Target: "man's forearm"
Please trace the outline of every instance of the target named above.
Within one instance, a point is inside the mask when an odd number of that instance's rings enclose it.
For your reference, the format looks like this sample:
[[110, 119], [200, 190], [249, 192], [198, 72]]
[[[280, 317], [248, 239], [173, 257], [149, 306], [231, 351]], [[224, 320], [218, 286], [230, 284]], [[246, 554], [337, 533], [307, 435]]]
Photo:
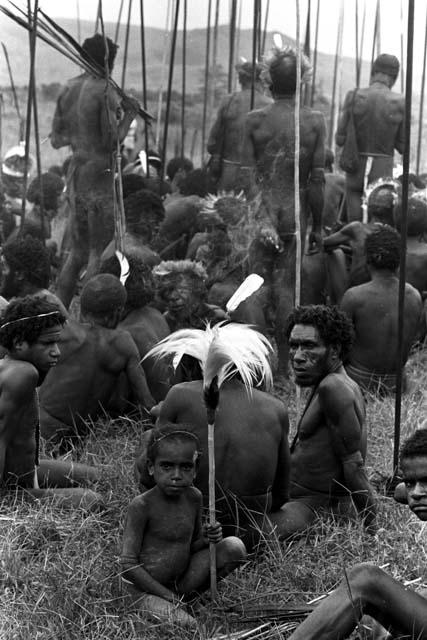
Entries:
[[319, 168], [311, 170], [311, 173], [308, 185], [308, 199], [310, 208], [312, 215], [312, 219], [313, 231], [320, 231], [322, 227], [322, 215], [324, 204], [324, 187], [325, 183], [324, 170]]
[[376, 508], [374, 495], [366, 474], [364, 467], [357, 463], [352, 462], [348, 463], [344, 463], [344, 473], [345, 483], [347, 487], [351, 492], [351, 496], [359, 514], [363, 518], [365, 526], [371, 527], [375, 524], [376, 512]]

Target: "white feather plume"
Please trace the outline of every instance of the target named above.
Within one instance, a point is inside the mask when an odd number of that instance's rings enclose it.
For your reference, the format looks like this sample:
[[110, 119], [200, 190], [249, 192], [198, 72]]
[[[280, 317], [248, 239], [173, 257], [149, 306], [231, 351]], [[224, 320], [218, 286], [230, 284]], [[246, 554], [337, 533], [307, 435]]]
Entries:
[[253, 273], [248, 276], [247, 277], [231, 297], [226, 304], [226, 311], [230, 313], [236, 310], [240, 304], [254, 293], [261, 287], [264, 282], [263, 278], [257, 274]]
[[273, 38], [274, 45], [279, 49], [282, 49], [283, 47], [283, 42], [281, 34], [277, 33], [274, 33]]
[[166, 337], [148, 352], [144, 359], [150, 357], [173, 357], [173, 362], [175, 369], [185, 354], [192, 356], [199, 361], [203, 375], [203, 388], [208, 388], [216, 376], [219, 389], [227, 379], [238, 372], [249, 393], [254, 384], [258, 386], [265, 382], [267, 389], [272, 387], [272, 375], [269, 357], [272, 351], [271, 344], [264, 335], [247, 325], [236, 323], [220, 323], [212, 327], [208, 324], [205, 330], [193, 329], [185, 329], [177, 331]]
[[119, 250], [115, 250], [115, 254], [120, 264], [120, 281], [123, 286], [125, 286], [127, 279], [129, 276], [130, 272], [130, 268], [129, 263], [126, 257]]

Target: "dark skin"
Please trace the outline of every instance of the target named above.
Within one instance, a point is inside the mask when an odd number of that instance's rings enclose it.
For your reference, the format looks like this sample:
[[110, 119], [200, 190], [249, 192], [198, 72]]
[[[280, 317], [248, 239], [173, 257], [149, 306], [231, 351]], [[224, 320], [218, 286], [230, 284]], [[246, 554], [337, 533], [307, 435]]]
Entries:
[[35, 430], [38, 418], [38, 402], [36, 390], [50, 369], [56, 366], [60, 354], [58, 342], [62, 329], [62, 325], [56, 325], [41, 332], [36, 342], [31, 343], [21, 340], [15, 341], [14, 346], [0, 362], [0, 476], [2, 485], [8, 488], [25, 488], [27, 493], [34, 498], [52, 497], [55, 504], [93, 508], [102, 504], [101, 498], [92, 491], [73, 487], [85, 482], [93, 482], [97, 480], [97, 471], [85, 465], [49, 460], [41, 460], [39, 466], [35, 468], [36, 446]]
[[48, 376], [40, 391], [41, 417], [41, 430], [44, 437], [60, 441], [62, 436], [73, 436], [86, 432], [84, 421], [104, 413], [104, 409], [113, 395], [119, 376], [123, 373], [134, 398], [139, 405], [148, 409], [154, 404], [140, 361], [139, 352], [129, 332], [115, 328], [122, 310], [119, 308], [112, 311], [111, 316], [103, 318], [97, 318], [88, 314], [84, 316], [82, 325], [71, 320], [64, 331], [61, 341], [62, 357], [55, 372]]
[[280, 512], [269, 517], [276, 526], [278, 535], [287, 538], [307, 528], [315, 519], [317, 503], [310, 502], [311, 507], [300, 497], [299, 486], [304, 487], [304, 496], [317, 496], [316, 492], [322, 492], [326, 498], [319, 507], [329, 507], [331, 503], [328, 498], [329, 493], [339, 495], [339, 486], [344, 485], [351, 494], [352, 499], [368, 530], [373, 532], [375, 528], [375, 508], [372, 491], [366, 476], [363, 462], [366, 451], [366, 433], [363, 428], [365, 414], [363, 397], [357, 384], [348, 377], [340, 360], [338, 347], [326, 345], [315, 326], [298, 324], [292, 329], [289, 340], [291, 362], [297, 384], [303, 387], [313, 387], [314, 391], [303, 414], [299, 427], [299, 435], [291, 456], [291, 476], [290, 501], [281, 508]]
[[[218, 509], [224, 508], [221, 498], [223, 493], [247, 499], [248, 504], [257, 503], [257, 496], [261, 501], [263, 506], [258, 505], [258, 510], [277, 510], [288, 499], [289, 459], [288, 432], [289, 428], [287, 411], [281, 402], [267, 393], [254, 389], [249, 397], [243, 384], [236, 380], [230, 380], [221, 387], [220, 399], [216, 419], [215, 433], [216, 467], [217, 492]], [[207, 451], [206, 408], [203, 402], [202, 383], [197, 381], [178, 384], [173, 386], [160, 406], [159, 425], [167, 422], [191, 424], [194, 431], [198, 437], [203, 451]], [[196, 486], [201, 490], [204, 496], [208, 496], [208, 463], [207, 456], [203, 456], [200, 461], [196, 482]], [[145, 456], [143, 455], [136, 461], [142, 483], [149, 486], [149, 480], [144, 472]], [[271, 496], [265, 498], [271, 487]], [[262, 440], [258, 435], [263, 432]]]
[[[344, 295], [340, 307], [351, 318], [355, 328], [356, 338], [349, 357], [349, 363], [379, 374], [397, 374], [398, 311], [399, 279], [396, 270], [384, 269], [378, 269], [369, 264], [369, 270], [371, 274], [371, 281], [359, 286], [348, 289]], [[417, 337], [421, 322], [422, 306], [421, 296], [415, 288], [406, 282], [405, 289], [404, 318], [403, 349], [403, 365], [407, 360], [410, 349]]]
[[209, 542], [217, 544], [217, 564], [221, 569], [225, 559], [224, 552], [225, 547], [220, 524], [202, 527], [202, 494], [193, 485], [196, 474], [197, 449], [194, 441], [166, 437], [158, 443], [155, 458], [147, 461], [148, 471], [155, 483], [154, 487], [132, 501], [128, 510], [123, 537], [122, 560], [123, 576], [144, 593], [152, 594], [172, 603], [180, 603], [180, 595], [199, 591], [205, 587], [209, 579]]
[[[411, 591], [377, 567], [362, 563], [353, 568], [348, 574], [349, 586], [343, 584], [319, 605], [291, 636], [291, 640], [338, 640], [349, 637], [351, 633], [364, 614], [370, 615], [392, 632], [393, 637], [407, 637], [427, 640], [427, 600], [419, 594]], [[409, 509], [422, 521], [427, 521], [427, 452], [421, 452], [418, 456], [402, 458], [401, 468], [405, 482], [406, 498]], [[349, 588], [352, 594], [353, 603], [348, 596]]]
[[[272, 88], [274, 104], [248, 114], [242, 156], [245, 160], [241, 170], [246, 174], [247, 190], [252, 197], [260, 190], [262, 198], [259, 214], [259, 238], [266, 247], [266, 252], [273, 251], [275, 255], [271, 272], [273, 303], [276, 313], [276, 337], [279, 353], [279, 370], [286, 375], [288, 358], [287, 345], [283, 337], [284, 323], [293, 306], [295, 279], [296, 241], [295, 243], [294, 196], [295, 126], [294, 122], [295, 94], [277, 95]], [[303, 106], [300, 111], [300, 158], [299, 162], [301, 215], [301, 239], [303, 251], [307, 225], [309, 207], [312, 215], [312, 230], [310, 238], [310, 247], [320, 246], [322, 221], [325, 147], [325, 122], [322, 114]]]

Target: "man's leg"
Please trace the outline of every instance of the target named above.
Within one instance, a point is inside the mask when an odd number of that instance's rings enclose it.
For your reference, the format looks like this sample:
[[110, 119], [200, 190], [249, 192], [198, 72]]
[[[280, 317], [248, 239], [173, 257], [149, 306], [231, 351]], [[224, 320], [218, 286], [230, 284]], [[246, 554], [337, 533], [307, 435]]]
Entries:
[[337, 306], [341, 301], [343, 296], [349, 285], [349, 276], [344, 252], [340, 249], [336, 249], [330, 253], [326, 253], [326, 261], [329, 287], [330, 303]]
[[360, 157], [360, 164], [358, 172], [354, 174], [346, 173], [346, 188], [347, 212], [348, 222], [359, 220], [362, 221], [362, 210], [361, 208], [364, 182], [364, 176], [367, 159], [364, 157]]
[[[202, 592], [209, 588], [210, 564], [209, 549], [204, 549], [191, 556], [189, 567], [183, 577], [177, 584], [177, 589], [180, 594], [187, 594], [195, 592]], [[216, 545], [216, 557], [217, 575], [218, 579], [222, 579], [237, 568], [241, 563], [245, 561], [247, 554], [244, 544], [238, 537], [230, 536], [225, 538]]]
[[37, 470], [38, 480], [40, 488], [70, 488], [91, 485], [95, 483], [99, 480], [99, 474], [97, 469], [88, 465], [67, 461], [42, 459]]
[[416, 640], [427, 640], [427, 600], [420, 595], [407, 590], [398, 582], [376, 567], [364, 563], [353, 568], [348, 575], [349, 587], [345, 580], [339, 588], [324, 600], [297, 629], [288, 640], [339, 640], [348, 637], [364, 614], [370, 615], [387, 628], [391, 627]]
[[141, 592], [132, 584], [122, 579], [123, 593], [126, 599], [125, 603], [131, 611], [143, 613], [147, 614], [160, 621], [191, 627], [197, 627], [196, 620], [191, 616], [185, 612], [184, 608], [179, 605], [174, 604], [160, 597], [154, 595]]

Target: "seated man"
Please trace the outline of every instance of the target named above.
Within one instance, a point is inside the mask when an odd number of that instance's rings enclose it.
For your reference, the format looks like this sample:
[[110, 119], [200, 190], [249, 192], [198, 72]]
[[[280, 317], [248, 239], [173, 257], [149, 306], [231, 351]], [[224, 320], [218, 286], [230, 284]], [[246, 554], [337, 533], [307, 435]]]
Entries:
[[96, 470], [85, 465], [51, 460], [39, 460], [39, 412], [37, 391], [50, 369], [56, 366], [60, 355], [58, 342], [65, 319], [58, 307], [41, 298], [27, 296], [13, 300], [7, 307], [0, 326], [0, 344], [7, 350], [7, 356], [0, 360], [0, 483], [3, 488], [14, 490], [22, 488], [34, 498], [51, 498], [57, 505], [82, 506], [92, 509], [102, 505], [102, 498], [90, 490], [79, 488], [82, 483], [93, 483], [99, 478]]
[[[125, 284], [127, 295], [126, 304], [118, 327], [129, 332], [137, 346], [150, 391], [156, 402], [163, 400], [170, 387], [170, 380], [171, 372], [168, 365], [164, 361], [153, 357], [143, 358], [151, 348], [170, 333], [169, 327], [162, 313], [157, 309], [150, 306], [154, 298], [154, 281], [151, 269], [138, 255], [128, 255], [129, 269], [129, 275]], [[101, 264], [101, 272], [120, 276], [120, 265], [116, 255]]]
[[374, 530], [375, 508], [372, 490], [368, 481], [364, 466], [366, 447], [365, 406], [359, 386], [346, 373], [343, 363], [351, 346], [353, 335], [351, 323], [347, 316], [335, 307], [313, 306], [296, 308], [288, 318], [286, 332], [289, 341], [291, 365], [294, 371], [296, 384], [302, 387], [311, 387], [312, 391], [299, 423], [297, 432], [291, 447], [290, 501], [282, 506], [279, 512], [269, 517], [276, 526], [279, 537], [286, 538], [309, 527], [314, 521], [317, 515], [325, 510], [338, 513], [348, 511], [353, 503], [369, 532]]
[[67, 438], [76, 438], [86, 435], [89, 422], [104, 414], [115, 389], [120, 375], [125, 373], [128, 385], [136, 401], [148, 410], [153, 406], [154, 401], [149, 391], [143, 370], [139, 363], [140, 359], [137, 347], [128, 332], [116, 329], [126, 302], [126, 292], [117, 277], [105, 274], [93, 277], [84, 287], [80, 299], [82, 324], [70, 321], [61, 339], [62, 354], [55, 371], [50, 372], [40, 390], [40, 404], [41, 434], [47, 439], [51, 439], [54, 444], [60, 444], [60, 451], [68, 446]]
[[[348, 289], [344, 295], [340, 307], [352, 320], [355, 331], [355, 341], [350, 351], [346, 369], [349, 376], [358, 383], [364, 391], [394, 392], [398, 365], [398, 319], [399, 279], [397, 272], [400, 262], [400, 234], [391, 227], [382, 226], [366, 238], [366, 259], [371, 278], [370, 282]], [[407, 361], [411, 347], [417, 338], [421, 327], [422, 303], [420, 293], [411, 285], [406, 282], [405, 287], [403, 344], [403, 366]]]
[[[342, 585], [325, 599], [296, 630], [290, 637], [290, 640], [339, 640], [349, 637], [363, 616], [367, 614], [375, 619], [392, 633], [392, 637], [416, 638], [422, 640], [427, 639], [427, 600], [421, 595], [410, 590], [376, 566], [365, 564], [355, 565]], [[405, 493], [405, 500], [410, 509], [422, 521], [427, 521], [427, 430], [423, 429], [415, 432], [404, 444], [400, 453], [400, 464], [405, 486], [398, 485], [399, 495]]]
[[[255, 388], [250, 395], [238, 376], [234, 376], [223, 383], [220, 394], [215, 426], [216, 481], [217, 488], [216, 505], [218, 516], [227, 535], [239, 535], [249, 548], [257, 541], [267, 513], [278, 510], [288, 498], [289, 458], [288, 433], [289, 429], [287, 410], [282, 402], [270, 394]], [[190, 358], [198, 368], [199, 379], [174, 385], [159, 408], [158, 425], [168, 422], [189, 424], [200, 441], [203, 452], [208, 450], [207, 437], [206, 408], [204, 404], [202, 383], [199, 364], [195, 358]], [[143, 450], [136, 463], [141, 486], [153, 486], [147, 471], [146, 446], [149, 435], [148, 431], [143, 437]], [[195, 483], [202, 493], [206, 505], [208, 500], [208, 459], [205, 455], [200, 461]], [[185, 353], [186, 346], [184, 337], [183, 348]], [[256, 333], [247, 328], [248, 333]]]
[[45, 299], [58, 306], [63, 314], [67, 317], [68, 313], [60, 300], [48, 289], [50, 282], [50, 255], [42, 241], [27, 235], [26, 237], [19, 236], [6, 242], [2, 248], [1, 265], [1, 295], [8, 300], [14, 297], [35, 296]]

